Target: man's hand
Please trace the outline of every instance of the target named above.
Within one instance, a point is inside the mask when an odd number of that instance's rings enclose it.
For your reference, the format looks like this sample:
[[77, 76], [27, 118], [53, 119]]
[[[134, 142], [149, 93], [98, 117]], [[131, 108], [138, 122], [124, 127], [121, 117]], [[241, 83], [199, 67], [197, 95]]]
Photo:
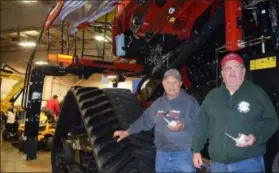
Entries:
[[175, 126], [172, 126], [170, 123], [168, 126], [169, 129], [173, 131], [179, 131], [183, 129], [184, 127], [184, 125], [182, 121], [178, 120], [174, 122], [176, 123]]
[[256, 141], [256, 137], [252, 134], [247, 135], [249, 136], [245, 136], [246, 143], [244, 144], [236, 144], [236, 146], [241, 147], [247, 147], [252, 146]]
[[115, 131], [113, 135], [113, 139], [114, 138], [118, 137], [117, 142], [119, 142], [123, 139], [126, 138], [129, 134], [127, 130], [125, 131]]
[[199, 170], [203, 164], [202, 158], [200, 153], [193, 153], [193, 161], [194, 167], [198, 168]]

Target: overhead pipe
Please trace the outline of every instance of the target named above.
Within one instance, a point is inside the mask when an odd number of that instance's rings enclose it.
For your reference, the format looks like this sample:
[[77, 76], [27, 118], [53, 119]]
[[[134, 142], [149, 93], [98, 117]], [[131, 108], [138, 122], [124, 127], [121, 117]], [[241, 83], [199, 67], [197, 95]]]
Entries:
[[60, 51], [62, 55], [64, 52], [64, 22], [62, 22], [61, 25], [61, 41], [60, 39], [61, 43], [61, 51]]
[[47, 32], [47, 54], [51, 53], [50, 52], [50, 30], [48, 27]]
[[70, 44], [69, 37], [69, 33], [67, 33], [67, 55], [69, 55], [70, 49]]
[[224, 6], [222, 7], [216, 11], [215, 15], [211, 17], [207, 23], [203, 26], [199, 32], [194, 34], [192, 38], [190, 43], [187, 48], [182, 50], [179, 54], [177, 58], [172, 62], [171, 63], [169, 68], [176, 68], [182, 66], [191, 55], [192, 54], [198, 51], [203, 44], [211, 37], [212, 37], [213, 32], [220, 26], [218, 25], [224, 24]]
[[[179, 68], [184, 64], [185, 64], [187, 59], [194, 53], [198, 51], [201, 46], [211, 37], [213, 32], [217, 29], [219, 25], [224, 24], [224, 5], [218, 9], [214, 15], [209, 20], [201, 29], [199, 32], [193, 34], [192, 39], [183, 44], [183, 45], [173, 52], [169, 53], [168, 57], [165, 58], [171, 58], [174, 54], [179, 53], [176, 59], [173, 60], [169, 66], [168, 69], [173, 68]], [[156, 66], [158, 67], [148, 75], [150, 76], [157, 76], [160, 71], [162, 64], [162, 63]]]
[[81, 57], [85, 56], [84, 55], [84, 48], [85, 40], [84, 42], [85, 38], [85, 30], [83, 27], [82, 34], [82, 44], [81, 53]]
[[[107, 29], [107, 25], [105, 25], [104, 38], [103, 48], [102, 57], [102, 61], [104, 61], [105, 53], [105, 47], [106, 43], [105, 39], [106, 41]], [[108, 19], [108, 14], [106, 14], [105, 19], [106, 24]]]

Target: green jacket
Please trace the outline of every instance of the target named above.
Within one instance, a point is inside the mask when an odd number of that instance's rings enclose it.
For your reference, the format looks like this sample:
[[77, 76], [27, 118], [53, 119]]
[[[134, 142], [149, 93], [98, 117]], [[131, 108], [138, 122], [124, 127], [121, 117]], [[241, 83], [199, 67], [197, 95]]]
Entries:
[[[198, 153], [203, 149], [207, 139], [209, 139], [209, 155], [212, 161], [223, 163], [231, 163], [239, 161], [264, 154], [267, 140], [274, 134], [278, 127], [278, 123], [277, 114], [271, 101], [265, 92], [259, 87], [246, 80], [239, 89], [231, 96], [230, 94], [224, 85], [209, 92], [202, 104], [199, 116], [199, 121], [197, 126], [196, 133], [193, 138], [192, 146], [193, 152]], [[255, 135], [256, 139], [256, 143], [252, 146], [243, 148], [235, 146], [235, 142], [224, 134], [227, 133], [236, 138], [240, 132], [249, 136], [250, 133]]]

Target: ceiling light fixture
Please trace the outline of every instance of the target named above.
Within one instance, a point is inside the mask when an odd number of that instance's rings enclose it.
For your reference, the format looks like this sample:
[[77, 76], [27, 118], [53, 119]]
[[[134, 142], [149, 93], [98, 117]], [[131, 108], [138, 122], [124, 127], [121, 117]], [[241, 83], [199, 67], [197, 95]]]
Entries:
[[116, 79], [117, 77], [117, 75], [108, 75], [107, 78], [110, 79]]
[[32, 42], [20, 42], [19, 45], [25, 47], [32, 47], [36, 46], [36, 43]]
[[104, 38], [104, 37], [100, 35], [97, 35], [93, 37], [98, 41], [103, 41], [108, 42], [108, 40]]
[[40, 61], [42, 60], [38, 61], [33, 62], [37, 65], [47, 65], [49, 63], [45, 61]]
[[37, 2], [37, 0], [27, 0], [22, 2], [27, 3]]

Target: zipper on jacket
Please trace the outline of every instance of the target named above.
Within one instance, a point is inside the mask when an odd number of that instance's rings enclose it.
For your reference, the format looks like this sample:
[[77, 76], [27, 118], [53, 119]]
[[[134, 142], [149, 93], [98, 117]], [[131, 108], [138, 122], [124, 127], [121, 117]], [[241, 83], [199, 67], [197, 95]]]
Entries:
[[[225, 123], [224, 121], [225, 127], [225, 133], [222, 135], [224, 135], [224, 146], [223, 144], [224, 152], [224, 159], [227, 160], [226, 151], [226, 140], [227, 138], [225, 134], [226, 132], [227, 134], [227, 127], [228, 117], [226, 114], [224, 119]], [[232, 115], [232, 102], [231, 104], [232, 100], [232, 96], [230, 96], [229, 102], [229, 106], [231, 110], [230, 109], [231, 113]]]
[[[223, 147], [224, 151], [224, 155], [225, 161], [227, 157], [226, 154], [226, 137], [224, 134], [224, 142]], [[227, 133], [227, 115], [225, 118], [225, 133], [223, 134]]]

